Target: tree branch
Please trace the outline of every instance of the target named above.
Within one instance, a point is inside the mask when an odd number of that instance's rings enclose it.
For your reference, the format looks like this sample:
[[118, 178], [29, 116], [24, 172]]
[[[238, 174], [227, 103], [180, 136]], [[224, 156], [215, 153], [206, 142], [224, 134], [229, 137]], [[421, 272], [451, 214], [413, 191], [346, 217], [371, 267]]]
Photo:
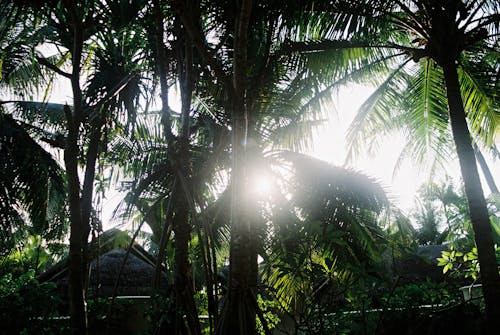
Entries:
[[36, 56], [37, 61], [42, 65], [46, 67], [60, 75], [66, 78], [71, 79], [71, 74], [66, 72], [62, 70], [58, 67], [50, 62], [45, 58], [44, 57]]

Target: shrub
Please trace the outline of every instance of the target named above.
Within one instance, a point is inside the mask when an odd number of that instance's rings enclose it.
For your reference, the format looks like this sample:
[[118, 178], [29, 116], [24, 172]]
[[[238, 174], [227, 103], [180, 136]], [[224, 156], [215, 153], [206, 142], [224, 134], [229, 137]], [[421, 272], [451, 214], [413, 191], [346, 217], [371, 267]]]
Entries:
[[63, 334], [67, 328], [67, 324], [66, 320], [57, 318], [58, 314], [57, 308], [60, 302], [59, 298], [55, 293], [55, 283], [39, 283], [34, 276], [34, 271], [31, 270], [15, 279], [10, 273], [0, 277], [0, 323], [2, 326], [2, 332], [9, 334]]

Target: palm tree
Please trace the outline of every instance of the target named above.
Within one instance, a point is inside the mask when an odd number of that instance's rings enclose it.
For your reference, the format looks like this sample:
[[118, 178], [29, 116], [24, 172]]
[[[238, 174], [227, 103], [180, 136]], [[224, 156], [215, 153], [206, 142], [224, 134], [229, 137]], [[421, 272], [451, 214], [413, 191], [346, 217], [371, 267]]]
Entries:
[[382, 187], [375, 180], [354, 171], [333, 166], [325, 162], [304, 155], [291, 152], [282, 152], [276, 154], [281, 166], [288, 166], [291, 173], [281, 192], [273, 202], [271, 218], [274, 235], [267, 238], [271, 240], [265, 257], [266, 267], [264, 274], [265, 283], [272, 287], [273, 296], [280, 302], [280, 306], [294, 315], [312, 313], [317, 309], [321, 310], [320, 302], [322, 289], [333, 286], [346, 287], [356, 281], [362, 281], [380, 262], [382, 253], [386, 246], [386, 235], [379, 225], [383, 210], [388, 208], [390, 204]]
[[[280, 32], [288, 31], [294, 18], [281, 15], [282, 3], [266, 3], [245, 1], [234, 8], [223, 3], [214, 3], [211, 9], [189, 1], [173, 1], [174, 8], [178, 13], [198, 53], [215, 79], [216, 87], [207, 98], [219, 104], [226, 111], [223, 120], [230, 120], [232, 134], [231, 205], [231, 240], [229, 289], [218, 332], [250, 334], [255, 332], [257, 269], [257, 246], [255, 218], [251, 215], [254, 199], [250, 198], [247, 191], [251, 182], [249, 178], [250, 168], [255, 158], [261, 155], [263, 148], [281, 135], [290, 139], [295, 138], [290, 131], [298, 122], [305, 126], [301, 130], [309, 130], [315, 118], [307, 119], [305, 115], [310, 114], [321, 99], [311, 100], [311, 96], [317, 92], [315, 79], [307, 76], [305, 72], [295, 68], [294, 59], [289, 59], [281, 48], [283, 37]], [[207, 37], [211, 34], [218, 36], [214, 45], [207, 44]], [[286, 6], [289, 15], [296, 9], [292, 6]], [[202, 15], [207, 18], [208, 24], [202, 25]]]
[[[72, 334], [85, 334], [87, 327], [85, 306], [86, 258], [87, 241], [91, 228], [91, 218], [94, 180], [98, 158], [102, 149], [103, 138], [108, 132], [113, 111], [134, 108], [133, 103], [137, 101], [136, 95], [138, 83], [135, 66], [138, 58], [126, 59], [126, 57], [137, 57], [137, 53], [121, 54], [130, 46], [138, 47], [139, 36], [132, 42], [125, 33], [121, 39], [113, 39], [112, 33], [121, 34], [137, 13], [123, 12], [119, 19], [111, 20], [111, 7], [115, 2], [82, 2], [52, 1], [46, 6], [37, 2], [25, 4], [20, 9], [31, 17], [38, 17], [34, 21], [43, 24], [45, 35], [45, 42], [52, 43], [59, 52], [55, 57], [47, 58], [35, 53], [32, 57], [45, 69], [71, 82], [73, 97], [73, 104], [63, 108], [66, 119], [66, 128], [62, 134], [64, 151], [64, 160], [68, 186], [68, 200], [70, 216], [70, 309]], [[94, 56], [91, 71], [87, 73], [88, 85], [81, 87], [81, 80], [84, 71], [88, 69], [82, 62], [91, 60], [86, 56]], [[85, 171], [82, 184], [80, 183], [79, 170], [80, 157], [85, 157], [83, 167]], [[113, 43], [130, 43], [127, 45], [113, 48]], [[70, 72], [66, 71], [65, 63], [69, 60]], [[97, 25], [97, 16], [100, 23], [98, 32]], [[104, 49], [110, 54], [105, 54]]]
[[[500, 194], [494, 178], [490, 170], [485, 158], [478, 145], [475, 142], [474, 146], [474, 150], [476, 157], [477, 161], [479, 164], [483, 173], [483, 175], [489, 188], [491, 193], [496, 194]], [[498, 155], [498, 151], [496, 147], [493, 147], [492, 150], [495, 155]]]
[[[251, 241], [251, 235], [252, 231], [249, 214], [247, 210], [245, 192], [247, 180], [247, 160], [246, 147], [248, 131], [252, 126], [247, 123], [255, 117], [251, 112], [251, 101], [247, 98], [249, 78], [249, 65], [248, 60], [252, 10], [254, 6], [252, 0], [244, 0], [234, 8], [223, 7], [220, 3], [216, 5], [218, 11], [213, 11], [208, 15], [213, 15], [214, 19], [223, 18], [224, 20], [214, 20], [213, 28], [222, 28], [224, 32], [220, 44], [222, 55], [227, 57], [231, 48], [231, 57], [222, 60], [217, 53], [206, 44], [207, 36], [202, 29], [201, 17], [202, 13], [200, 5], [191, 1], [172, 1], [172, 5], [179, 15], [186, 30], [198, 53], [214, 75], [216, 81], [222, 84], [226, 97], [223, 105], [231, 121], [232, 134], [231, 213], [230, 274], [228, 292], [223, 314], [217, 332], [223, 334], [230, 333], [251, 334], [255, 332], [255, 307], [256, 267], [257, 257]], [[231, 36], [230, 41], [224, 36]], [[223, 26], [217, 27], [220, 22]]]
[[[301, 128], [302, 133], [309, 131], [317, 120], [305, 116], [314, 111], [314, 107], [323, 100], [311, 98], [317, 93], [314, 87], [316, 82], [305, 75], [305, 72], [294, 70], [294, 59], [287, 59], [286, 55], [272, 45], [273, 38], [279, 35], [278, 4], [273, 4], [269, 9], [271, 20], [266, 14], [255, 19], [258, 23], [252, 25], [252, 33], [248, 42], [250, 53], [248, 57], [250, 62], [260, 65], [251, 71], [252, 80], [260, 85], [245, 84], [248, 114], [248, 132], [253, 146], [251, 150], [246, 146], [246, 162], [251, 162], [250, 151], [252, 156], [260, 154], [260, 150], [268, 143], [294, 138], [293, 128]], [[223, 31], [219, 46], [215, 48], [219, 54], [215, 59], [206, 56], [212, 52], [198, 42], [205, 37], [194, 22], [199, 22], [202, 18], [194, 19], [190, 15], [196, 14], [199, 10], [179, 11], [189, 35], [203, 61], [213, 68], [217, 82], [210, 84], [209, 80], [203, 82], [198, 97], [204, 106], [210, 105], [213, 109], [208, 108], [206, 116], [215, 117], [217, 124], [226, 126], [234, 121], [232, 104], [234, 99], [231, 79], [231, 71], [225, 71], [232, 66], [231, 50], [234, 40], [223, 37], [232, 31], [232, 24], [218, 26], [218, 22], [222, 22], [229, 18], [232, 23], [231, 10], [223, 6], [203, 15], [215, 15], [208, 28], [215, 32], [222, 27]], [[257, 256], [256, 241], [249, 241], [255, 233], [237, 231], [237, 229], [254, 229], [244, 225], [235, 228], [233, 236], [244, 234], [244, 239], [235, 239], [242, 244], [233, 251], [232, 264], [239, 263], [231, 269], [238, 269], [238, 279], [234, 283], [247, 283], [253, 293], [246, 288], [237, 293], [233, 293], [230, 300], [252, 309], [257, 278]], [[159, 75], [162, 92], [163, 114], [170, 115], [166, 91], [168, 77], [165, 73]], [[240, 331], [239, 317], [233, 317], [229, 313], [239, 313], [237, 308], [232, 308], [233, 302], [226, 304], [227, 315], [224, 319], [232, 323], [235, 328]], [[233, 168], [231, 192], [235, 192], [235, 183], [242, 182], [234, 174], [237, 169]], [[166, 139], [170, 148], [175, 146], [176, 138], [167, 132]], [[248, 316], [249, 329], [254, 328], [255, 312], [246, 311], [254, 316]], [[243, 139], [238, 139], [232, 147], [232, 152], [243, 143]], [[240, 191], [243, 200], [238, 200], [245, 204], [254, 200], [249, 199]], [[170, 157], [174, 157], [177, 165], [179, 150], [171, 152]], [[176, 2], [176, 9], [183, 8], [187, 4]], [[237, 210], [245, 211], [245, 205], [240, 205]], [[159, 68], [167, 62], [158, 60]], [[203, 71], [201, 75], [210, 75], [209, 71]], [[302, 142], [291, 142], [296, 147]], [[244, 182], [249, 183], [248, 178], [244, 177]], [[243, 253], [242, 257], [236, 256], [239, 252]], [[170, 54], [175, 50], [167, 49]], [[221, 146], [224, 150], [228, 143]], [[303, 127], [295, 127], [299, 123]], [[241, 222], [247, 222], [245, 217]], [[157, 28], [163, 25], [157, 24]], [[282, 62], [274, 62], [275, 59]]]
[[67, 227], [66, 212], [66, 185], [64, 171], [54, 158], [33, 138], [29, 128], [27, 130], [25, 124], [15, 119], [9, 114], [0, 113], [0, 154], [2, 165], [0, 176], [0, 183], [2, 191], [0, 197], [0, 217], [2, 241], [0, 254], [4, 255], [10, 252], [12, 247], [23, 237], [28, 233], [34, 236], [40, 236], [39, 245], [44, 240], [48, 241], [61, 239]]
[[42, 86], [48, 84], [50, 77], [50, 71], [41, 66], [37, 62], [33, 62], [34, 50], [38, 44], [43, 42], [49, 32], [42, 26], [36, 24], [36, 19], [23, 9], [17, 6], [10, 1], [2, 0], [0, 12], [2, 18], [0, 22], [0, 49], [2, 53], [2, 61], [0, 64], [0, 87], [2, 90], [2, 95], [6, 93], [13, 95], [28, 97], [32, 96]]
[[[2, 101], [0, 108], [0, 153], [3, 166], [0, 181], [2, 190], [0, 198], [0, 219], [2, 230], [2, 254], [9, 252], [11, 247], [27, 234], [32, 234], [39, 243], [38, 252], [44, 239], [48, 241], [61, 239], [67, 227], [66, 212], [66, 182], [63, 170], [42, 142], [50, 143], [57, 135], [59, 121], [54, 106], [45, 105], [46, 113], [38, 118], [27, 110], [27, 105], [12, 101]], [[3, 94], [13, 96], [29, 96], [36, 92], [39, 86], [48, 81], [47, 72], [35, 62], [31, 62], [30, 58], [36, 45], [42, 41], [46, 33], [41, 26], [33, 26], [34, 19], [9, 2], [2, 2], [0, 12], [2, 19], [0, 23], [0, 51], [3, 55], [0, 67], [0, 86]], [[51, 126], [45, 126], [46, 121]]]
[[[367, 134], [383, 128], [385, 133], [396, 127], [407, 127], [411, 140], [405, 154], [423, 153], [429, 146], [446, 158], [448, 138], [453, 138], [463, 178], [481, 266], [481, 275], [489, 322], [492, 329], [500, 317], [500, 279], [494, 251], [490, 223], [476, 165], [471, 135], [487, 145], [491, 145], [498, 129], [498, 105], [494, 97], [498, 89], [496, 77], [498, 66], [498, 3], [494, 1], [464, 1], [455, 0], [438, 2], [422, 0], [385, 2], [379, 1], [336, 1], [331, 7], [320, 7], [336, 18], [326, 31], [331, 34], [326, 39], [302, 45], [303, 50], [313, 54], [310, 59], [334, 55], [344, 58], [351, 69], [366, 69], [377, 79], [373, 66], [380, 64], [385, 78], [357, 115], [351, 129], [351, 138], [359, 145]], [[338, 40], [347, 37], [350, 41]]]

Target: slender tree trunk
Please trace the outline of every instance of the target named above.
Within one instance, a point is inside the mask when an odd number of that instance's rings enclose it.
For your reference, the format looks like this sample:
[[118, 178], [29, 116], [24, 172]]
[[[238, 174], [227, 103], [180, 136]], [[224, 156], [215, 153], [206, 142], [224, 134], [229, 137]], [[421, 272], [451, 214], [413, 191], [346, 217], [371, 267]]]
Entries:
[[[87, 324], [84, 283], [84, 278], [85, 274], [84, 270], [83, 249], [83, 224], [81, 216], [80, 201], [80, 182], [78, 176], [78, 146], [77, 142], [78, 136], [75, 125], [69, 125], [66, 147], [64, 153], [64, 158], [67, 177], [68, 181], [69, 197], [70, 223], [69, 278], [70, 317], [71, 325], [71, 334], [76, 335], [86, 334]], [[69, 119], [68, 124], [73, 123]], [[67, 110], [67, 114], [72, 112]], [[68, 105], [65, 109], [69, 110]]]
[[176, 334], [182, 334], [185, 328], [184, 317], [185, 316], [189, 333], [194, 335], [201, 334], [201, 329], [198, 318], [198, 314], [194, 299], [194, 291], [191, 267], [189, 260], [189, 248], [188, 248], [191, 232], [191, 228], [189, 222], [189, 209], [184, 197], [182, 187], [180, 183], [176, 184], [178, 192], [176, 192], [178, 199], [176, 206], [173, 223], [175, 238], [175, 269], [174, 288], [175, 294], [176, 316], [175, 324]]
[[170, 237], [172, 230], [172, 199], [169, 199], [165, 213], [165, 222], [162, 229], [159, 244], [155, 270], [153, 278], [152, 288], [153, 292], [157, 291], [161, 286], [161, 281], [163, 269], [163, 260], [165, 259], [166, 247], [167, 244], [170, 239]]
[[248, 127], [248, 116], [246, 96], [247, 79], [247, 63], [248, 31], [252, 6], [252, 0], [238, 2], [237, 15], [235, 26], [233, 72], [233, 79], [231, 99], [232, 117], [232, 147], [233, 161], [232, 172], [231, 223], [230, 268], [228, 291], [217, 334], [228, 334], [253, 335], [256, 331], [256, 311], [252, 301], [256, 287], [256, 275], [252, 274], [255, 270], [253, 255], [251, 236], [251, 230], [246, 196], [247, 192], [247, 166], [246, 147]]
[[192, 46], [188, 37], [180, 25], [180, 21], [176, 22], [177, 39], [178, 71], [181, 89], [181, 126], [180, 135], [177, 139], [176, 144], [177, 149], [173, 156], [175, 160], [173, 168], [178, 175], [173, 195], [175, 203], [174, 208], [175, 214], [173, 222], [173, 228], [175, 236], [175, 275], [174, 284], [176, 311], [176, 331], [179, 335], [184, 327], [183, 313], [185, 315], [190, 335], [195, 335], [201, 334], [201, 327], [199, 323], [197, 308], [194, 299], [194, 288], [192, 284], [192, 270], [189, 258], [189, 242], [191, 238], [191, 227], [190, 212], [190, 207], [189, 194], [190, 190], [183, 188], [181, 178], [189, 182], [192, 178], [189, 141], [190, 131], [190, 115], [193, 87], [193, 61]]
[[85, 291], [84, 287], [86, 271], [84, 271], [85, 266], [84, 251], [84, 233], [86, 230], [82, 217], [80, 191], [80, 181], [78, 175], [78, 164], [79, 148], [78, 144], [79, 132], [83, 108], [83, 98], [80, 86], [80, 77], [81, 61], [83, 46], [83, 28], [81, 20], [78, 16], [75, 4], [67, 0], [64, 4], [68, 12], [73, 31], [72, 65], [71, 82], [73, 97], [73, 111], [67, 105], [65, 108], [68, 132], [66, 146], [64, 152], [64, 159], [68, 181], [70, 218], [69, 285], [70, 307], [71, 334], [76, 335], [87, 334], [87, 315], [85, 299]]
[[455, 63], [451, 61], [443, 66], [452, 132], [458, 156], [470, 213], [479, 259], [481, 280], [486, 307], [488, 326], [491, 331], [500, 329], [500, 280], [492, 236], [492, 231], [486, 204], [479, 176], [469, 131], [467, 126], [465, 113], [461, 96], [457, 71]]
[[[153, 14], [156, 27], [155, 36], [155, 44], [156, 62], [160, 85], [161, 111], [161, 117], [163, 128], [163, 133], [168, 143], [169, 157], [174, 143], [174, 137], [171, 131], [171, 127], [169, 101], [168, 97], [169, 89], [167, 77], [168, 73], [168, 69], [167, 65], [168, 59], [165, 46], [163, 41], [164, 35], [164, 26], [163, 19], [162, 4], [160, 0], [153, 0]], [[165, 248], [170, 236], [170, 231], [172, 226], [169, 222], [173, 220], [173, 198], [171, 192], [171, 199], [169, 199], [168, 208], [163, 229], [160, 240], [158, 256], [153, 285], [153, 291], [159, 287], [161, 276], [162, 267], [161, 265], [165, 256]], [[172, 185], [174, 189], [176, 181]]]
[[474, 150], [476, 157], [477, 160], [483, 172], [483, 174], [487, 183], [491, 193], [498, 194], [500, 194], [493, 177], [484, 157], [476, 143], [475, 145], [474, 143]]
[[205, 243], [204, 259], [207, 264], [204, 264], [207, 283], [207, 297], [209, 320], [210, 335], [214, 335], [215, 327], [218, 321], [218, 306], [217, 279], [216, 272], [217, 274], [217, 267], [216, 250], [213, 239], [212, 229], [206, 220], [203, 219], [203, 226], [204, 234], [201, 233], [201, 227], [198, 229], [199, 239]]
[[88, 288], [89, 272], [88, 261], [89, 263], [88, 238], [90, 234], [91, 226], [91, 218], [93, 197], [95, 174], [96, 166], [99, 153], [99, 145], [101, 141], [102, 130], [102, 125], [100, 120], [96, 120], [95, 124], [93, 127], [85, 161], [85, 171], [83, 184], [83, 188], [81, 194], [81, 213], [83, 229], [82, 234], [82, 268], [85, 293]]
[[179, 15], [185, 28], [200, 56], [206, 63], [215, 77], [223, 84], [228, 98], [224, 109], [231, 112], [232, 128], [232, 156], [231, 197], [231, 229], [230, 262], [228, 290], [224, 304], [224, 309], [218, 321], [216, 334], [233, 334], [246, 335], [255, 334], [256, 314], [253, 291], [256, 287], [256, 282], [252, 282], [257, 276], [251, 273], [256, 272], [256, 257], [251, 257], [256, 253], [252, 251], [251, 231], [246, 205], [245, 193], [247, 192], [246, 186], [246, 147], [248, 114], [246, 105], [248, 80], [247, 52], [248, 44], [248, 31], [253, 4], [251, 0], [234, 1], [236, 17], [234, 31], [234, 52], [232, 81], [217, 58], [213, 56], [212, 51], [206, 47], [205, 38], [198, 25], [200, 21], [199, 8], [189, 1], [171, 0], [172, 6]]
[[[177, 63], [181, 88], [182, 109], [181, 114], [181, 128], [179, 136], [175, 137], [171, 131], [170, 112], [168, 104], [168, 96], [167, 69], [168, 59], [164, 43], [163, 16], [160, 0], [154, 0], [154, 15], [157, 28], [156, 35], [156, 48], [158, 71], [160, 82], [162, 106], [162, 121], [164, 128], [164, 132], [168, 145], [168, 154], [171, 159], [172, 171], [176, 174], [171, 196], [173, 202], [172, 215], [173, 213], [172, 228], [175, 236], [174, 245], [175, 254], [174, 261], [174, 296], [176, 309], [174, 333], [181, 334], [188, 333], [194, 335], [202, 334], [198, 318], [198, 314], [194, 298], [194, 288], [192, 284], [192, 273], [189, 258], [189, 242], [191, 237], [190, 210], [188, 195], [183, 187], [181, 179], [190, 180], [191, 176], [189, 141], [189, 122], [193, 87], [192, 64], [192, 47], [179, 23], [176, 23], [177, 39]], [[187, 330], [184, 319], [187, 321]], [[164, 249], [162, 245], [160, 252]]]

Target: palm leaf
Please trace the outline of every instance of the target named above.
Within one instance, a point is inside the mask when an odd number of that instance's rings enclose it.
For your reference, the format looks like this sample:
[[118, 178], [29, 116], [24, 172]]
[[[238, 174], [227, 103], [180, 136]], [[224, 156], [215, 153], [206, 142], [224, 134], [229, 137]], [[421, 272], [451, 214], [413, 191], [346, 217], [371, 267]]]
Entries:
[[[47, 239], [59, 239], [66, 228], [67, 221], [66, 210], [66, 184], [63, 171], [57, 162], [39, 145], [31, 138], [27, 132], [8, 115], [0, 114], [1, 121], [0, 126], [0, 155], [3, 166], [0, 176], [2, 195], [0, 202], [0, 220], [3, 234], [17, 230], [28, 231], [32, 234], [38, 234]], [[10, 241], [9, 237], [4, 241]]]

